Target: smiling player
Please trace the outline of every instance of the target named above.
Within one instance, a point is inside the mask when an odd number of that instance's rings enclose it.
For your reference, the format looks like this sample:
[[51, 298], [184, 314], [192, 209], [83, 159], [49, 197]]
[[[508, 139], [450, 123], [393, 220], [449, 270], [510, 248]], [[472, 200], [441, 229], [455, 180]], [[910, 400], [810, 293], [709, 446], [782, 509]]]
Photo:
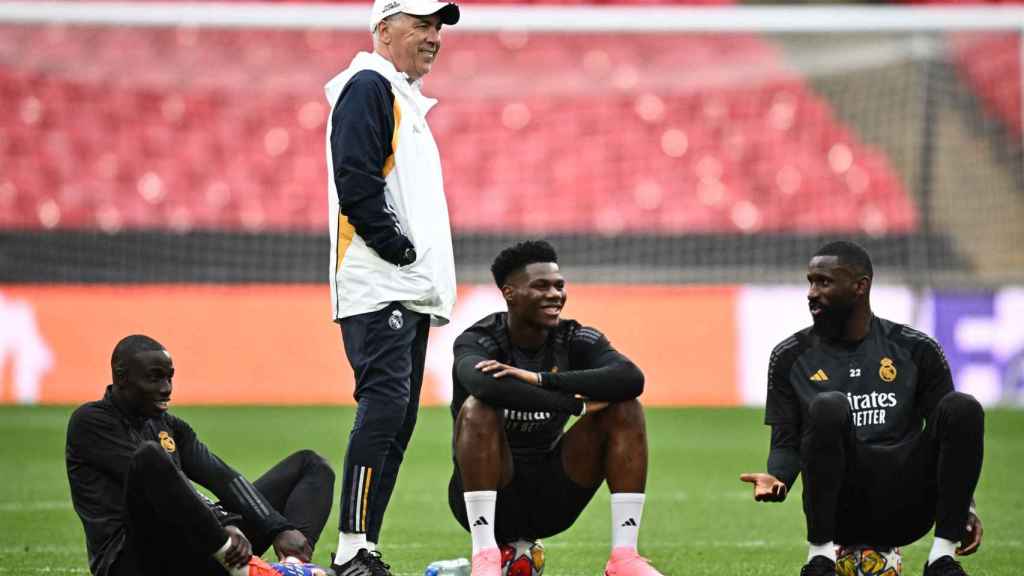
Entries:
[[[449, 504], [457, 520], [471, 533], [473, 548], [472, 576], [501, 576], [501, 562], [498, 541], [533, 540], [554, 535], [570, 528], [604, 480], [611, 491], [612, 551], [604, 573], [609, 576], [661, 576], [636, 552], [647, 472], [647, 447], [644, 413], [638, 399], [645, 380], [638, 367], [614, 348], [600, 331], [560, 317], [566, 299], [565, 280], [559, 270], [555, 250], [545, 241], [527, 241], [503, 250], [490, 268], [509, 310], [487, 316], [461, 334], [454, 344], [454, 386], [451, 410], [454, 421], [453, 451], [455, 467], [449, 489]], [[581, 417], [567, 432], [564, 428], [571, 414]]]
[[[334, 473], [324, 459], [308, 449], [292, 454], [252, 483], [209, 451], [187, 423], [169, 413], [175, 369], [171, 354], [156, 340], [141, 334], [124, 337], [115, 347], [111, 360], [113, 381], [102, 399], [84, 404], [72, 414], [67, 430], [66, 463], [73, 504], [85, 530], [90, 570], [94, 576], [153, 576], [187, 574], [194, 576], [276, 576], [280, 574], [317, 574], [317, 569], [297, 564], [270, 566], [257, 557], [272, 545], [280, 560], [308, 562], [331, 509]], [[192, 480], [211, 490], [221, 501], [217, 505], [195, 491]]]
[[770, 358], [765, 422], [772, 427], [767, 473], [743, 474], [740, 479], [753, 484], [756, 501], [781, 502], [800, 473], [804, 476], [803, 500], [810, 551], [800, 576], [835, 576], [835, 542], [885, 549], [910, 544], [925, 535], [934, 523], [934, 543], [924, 570], [924, 576], [965, 576], [965, 571], [953, 556], [975, 553], [981, 543], [982, 525], [971, 504], [982, 466], [984, 413], [974, 397], [954, 391], [951, 373], [938, 343], [919, 331], [874, 316], [869, 303], [874, 270], [867, 252], [855, 243], [839, 241], [825, 245], [809, 260], [807, 300], [814, 324], [777, 344]]

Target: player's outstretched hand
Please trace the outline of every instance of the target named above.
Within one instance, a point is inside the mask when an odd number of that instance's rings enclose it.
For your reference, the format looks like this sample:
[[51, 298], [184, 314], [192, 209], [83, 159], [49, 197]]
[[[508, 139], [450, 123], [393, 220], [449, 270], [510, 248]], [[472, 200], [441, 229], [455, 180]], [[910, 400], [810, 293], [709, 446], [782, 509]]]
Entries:
[[229, 525], [224, 527], [229, 536], [231, 544], [225, 554], [225, 563], [231, 567], [240, 568], [247, 565], [252, 555], [252, 549], [250, 543], [242, 531], [234, 525]]
[[294, 557], [305, 563], [310, 563], [313, 550], [303, 532], [293, 529], [281, 531], [274, 539], [273, 547], [280, 561], [288, 557]]
[[741, 481], [750, 483], [754, 485], [754, 498], [756, 501], [777, 502], [781, 502], [785, 500], [787, 495], [787, 488], [785, 484], [772, 475], [767, 473], [743, 473], [740, 477]]
[[585, 400], [585, 410], [584, 414], [590, 414], [598, 412], [606, 408], [611, 404], [607, 401]]
[[540, 378], [538, 373], [525, 370], [504, 364], [495, 360], [485, 360], [478, 363], [475, 368], [487, 374], [491, 374], [495, 378], [500, 378], [505, 376], [509, 376], [530, 384], [540, 385]]
[[975, 512], [970, 512], [968, 516], [965, 536], [960, 546], [956, 551], [957, 555], [966, 556], [975, 553], [980, 547], [983, 534], [983, 528], [981, 520]]

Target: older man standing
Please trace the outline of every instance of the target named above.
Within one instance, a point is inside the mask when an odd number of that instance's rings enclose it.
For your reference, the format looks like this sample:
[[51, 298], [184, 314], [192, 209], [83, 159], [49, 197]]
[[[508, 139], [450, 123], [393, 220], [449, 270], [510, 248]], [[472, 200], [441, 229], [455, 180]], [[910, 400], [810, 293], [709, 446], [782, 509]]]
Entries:
[[451, 236], [438, 149], [426, 121], [426, 114], [436, 102], [420, 93], [422, 78], [430, 71], [441, 46], [441, 26], [456, 24], [461, 13], [455, 4], [424, 0], [376, 0], [371, 14], [374, 52], [357, 54], [348, 68], [324, 86], [332, 108], [327, 136], [331, 248], [330, 274], [333, 317], [341, 326], [346, 354], [354, 371], [357, 408], [344, 463], [339, 540], [334, 567], [340, 576], [390, 575], [377, 549], [383, 517], [416, 421], [429, 327], [446, 324], [455, 301], [455, 277]]

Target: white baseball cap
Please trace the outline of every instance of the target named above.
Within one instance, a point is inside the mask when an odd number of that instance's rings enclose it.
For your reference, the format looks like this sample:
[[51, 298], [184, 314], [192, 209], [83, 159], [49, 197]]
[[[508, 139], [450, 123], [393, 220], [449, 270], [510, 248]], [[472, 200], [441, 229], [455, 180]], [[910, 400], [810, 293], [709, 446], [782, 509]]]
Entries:
[[448, 2], [442, 2], [434, 0], [375, 0], [372, 10], [370, 24], [371, 33], [375, 30], [377, 26], [384, 18], [400, 12], [412, 15], [423, 16], [438, 13], [441, 19], [441, 23], [447, 25], [453, 25], [457, 23], [460, 17], [460, 9], [456, 4]]

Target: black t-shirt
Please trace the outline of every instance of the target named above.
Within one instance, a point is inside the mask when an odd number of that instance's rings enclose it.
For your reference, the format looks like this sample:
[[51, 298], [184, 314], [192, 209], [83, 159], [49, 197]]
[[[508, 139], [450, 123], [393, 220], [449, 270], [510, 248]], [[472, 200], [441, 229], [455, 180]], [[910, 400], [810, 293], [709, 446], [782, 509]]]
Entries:
[[[81, 405], [72, 415], [68, 424], [66, 444], [66, 464], [73, 504], [85, 530], [91, 573], [97, 576], [106, 575], [122, 549], [126, 536], [126, 514], [124, 498], [125, 479], [135, 451], [146, 441], [156, 442], [167, 452], [176, 467], [190, 479], [209, 489], [220, 498], [225, 507], [206, 501], [223, 524], [232, 524], [243, 517], [268, 536], [292, 527], [247, 480], [209, 451], [186, 422], [168, 413], [151, 418], [134, 418], [128, 415], [115, 403], [109, 387], [103, 399]], [[226, 512], [224, 507], [239, 513]]]
[[[465, 331], [456, 339], [454, 350], [452, 415], [454, 419], [468, 396], [472, 395], [493, 406], [503, 409], [506, 433], [513, 455], [518, 456], [542, 453], [553, 449], [562, 434], [569, 415], [582, 413], [583, 399], [621, 401], [638, 397], [643, 390], [643, 374], [629, 359], [614, 349], [602, 333], [572, 320], [560, 320], [559, 325], [550, 331], [544, 345], [538, 350], [524, 350], [511, 345], [507, 330], [507, 313], [497, 313], [486, 317]], [[541, 374], [542, 385], [529, 384], [511, 377], [495, 378], [476, 369], [475, 364], [484, 359], [493, 359], [506, 364]]]
[[[769, 367], [765, 423], [773, 426], [772, 451], [782, 448], [792, 449], [802, 433], [811, 400], [823, 391], [839, 391], [846, 395], [851, 408], [856, 437], [860, 442], [870, 445], [894, 445], [904, 443], [918, 434], [942, 397], [954, 390], [950, 371], [940, 346], [925, 334], [908, 326], [873, 317], [866, 337], [859, 342], [849, 344], [824, 339], [809, 327], [782, 341], [772, 352]], [[786, 465], [777, 465], [773, 472], [771, 456], [768, 471], [790, 484], [796, 475], [791, 458], [782, 458]]]

